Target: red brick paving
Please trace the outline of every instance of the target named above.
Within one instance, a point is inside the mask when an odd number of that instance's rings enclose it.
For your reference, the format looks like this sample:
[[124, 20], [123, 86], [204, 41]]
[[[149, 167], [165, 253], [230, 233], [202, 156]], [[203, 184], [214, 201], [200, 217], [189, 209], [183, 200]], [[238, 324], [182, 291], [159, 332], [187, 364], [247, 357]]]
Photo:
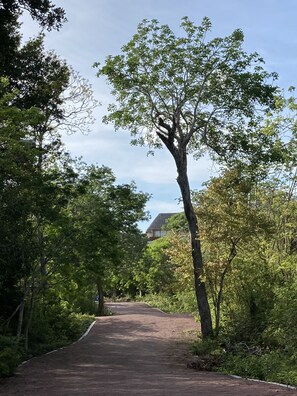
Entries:
[[232, 378], [221, 374], [205, 372], [197, 372], [186, 367], [187, 355], [185, 345], [180, 341], [197, 329], [197, 325], [192, 317], [183, 315], [167, 315], [142, 303], [117, 303], [109, 305], [115, 315], [98, 319], [88, 335], [79, 342], [51, 354], [35, 358], [20, 367], [16, 376], [6, 380], [0, 385], [0, 394], [5, 395], [40, 396], [55, 395], [59, 396], [70, 395], [93, 395], [112, 396], [129, 395], [146, 396], [213, 396], [217, 395], [232, 396], [253, 396], [296, 395], [297, 391], [273, 385]]

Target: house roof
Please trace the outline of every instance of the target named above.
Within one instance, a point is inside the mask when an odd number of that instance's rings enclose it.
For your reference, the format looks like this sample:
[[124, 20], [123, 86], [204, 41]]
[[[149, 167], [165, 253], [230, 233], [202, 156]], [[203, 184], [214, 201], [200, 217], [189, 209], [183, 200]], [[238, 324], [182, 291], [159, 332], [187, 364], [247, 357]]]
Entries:
[[147, 233], [154, 230], [161, 230], [163, 226], [164, 225], [165, 225], [168, 219], [172, 216], [178, 214], [176, 213], [161, 213], [157, 215], [157, 216], [150, 225], [146, 231]]

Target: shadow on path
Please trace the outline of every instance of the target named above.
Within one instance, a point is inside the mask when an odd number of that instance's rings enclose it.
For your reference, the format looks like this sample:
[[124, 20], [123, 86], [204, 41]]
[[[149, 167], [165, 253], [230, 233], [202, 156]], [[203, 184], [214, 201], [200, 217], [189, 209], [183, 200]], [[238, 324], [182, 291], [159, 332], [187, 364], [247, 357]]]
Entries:
[[184, 346], [181, 341], [191, 332], [199, 330], [192, 316], [186, 315], [167, 315], [142, 303], [116, 303], [108, 306], [116, 314], [112, 316], [99, 318], [88, 335], [80, 341], [56, 352], [33, 359], [20, 367], [16, 376], [5, 381], [0, 388], [0, 395], [94, 395], [113, 396], [117, 395], [184, 396], [206, 396], [223, 395], [258, 396], [291, 395], [296, 392], [275, 386], [234, 379], [227, 376], [213, 373], [197, 372], [186, 368]]

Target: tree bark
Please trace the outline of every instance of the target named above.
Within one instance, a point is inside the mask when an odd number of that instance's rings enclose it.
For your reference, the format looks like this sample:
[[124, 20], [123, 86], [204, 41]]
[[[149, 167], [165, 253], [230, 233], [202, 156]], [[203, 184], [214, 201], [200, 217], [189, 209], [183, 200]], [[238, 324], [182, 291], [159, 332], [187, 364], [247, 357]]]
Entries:
[[183, 151], [179, 150], [179, 155], [174, 155], [175, 160], [177, 167], [177, 172], [178, 174], [177, 181], [179, 185], [182, 197], [184, 208], [184, 212], [188, 223], [190, 234], [192, 253], [192, 257], [194, 273], [195, 292], [198, 306], [199, 317], [200, 315], [202, 338], [204, 339], [213, 336], [213, 332], [212, 321], [205, 283], [202, 278], [203, 274], [203, 261], [201, 249], [201, 243], [199, 239], [199, 230], [198, 221], [192, 204], [191, 195], [187, 171], [187, 157], [186, 150]]
[[24, 313], [25, 301], [25, 296], [23, 296], [20, 306], [19, 313], [18, 322], [16, 338], [18, 342], [21, 336], [23, 324]]
[[29, 348], [29, 332], [31, 325], [33, 316], [33, 312], [35, 299], [35, 287], [34, 276], [31, 288], [30, 304], [28, 313], [28, 317], [24, 332], [25, 344], [25, 351], [27, 352]]
[[223, 271], [220, 277], [219, 290], [215, 309], [216, 311], [215, 337], [216, 336], [218, 336], [220, 328], [220, 318], [221, 306], [223, 295], [223, 290], [225, 277], [228, 272], [230, 269], [233, 259], [236, 257], [237, 253], [236, 247], [238, 242], [240, 241], [240, 238], [238, 238], [235, 243], [233, 240], [232, 244], [227, 262], [226, 266]]
[[205, 283], [202, 278], [203, 274], [203, 261], [199, 236], [199, 229], [198, 222], [192, 203], [190, 187], [188, 178], [187, 163], [187, 146], [189, 138], [184, 139], [180, 138], [176, 140], [179, 144], [175, 145], [174, 141], [176, 134], [177, 125], [174, 118], [172, 126], [171, 127], [165, 123], [161, 117], [159, 117], [159, 125], [163, 128], [167, 130], [166, 134], [157, 131], [158, 136], [167, 148], [175, 160], [178, 175], [177, 180], [181, 192], [184, 208], [184, 212], [188, 223], [190, 234], [193, 266], [194, 272], [194, 279], [196, 299], [197, 299], [198, 311], [200, 317], [202, 338], [205, 339], [213, 336], [213, 332], [212, 321]]
[[10, 320], [13, 316], [15, 314], [19, 311], [18, 320], [17, 330], [16, 334], [17, 342], [19, 342], [22, 332], [24, 316], [25, 304], [28, 291], [27, 279], [24, 282], [24, 290], [22, 298], [20, 303], [18, 307], [14, 312], [13, 315], [8, 319]]
[[104, 314], [104, 293], [101, 281], [98, 279], [96, 283], [97, 285], [97, 291], [99, 300], [98, 302], [97, 315], [99, 316], [103, 316]]

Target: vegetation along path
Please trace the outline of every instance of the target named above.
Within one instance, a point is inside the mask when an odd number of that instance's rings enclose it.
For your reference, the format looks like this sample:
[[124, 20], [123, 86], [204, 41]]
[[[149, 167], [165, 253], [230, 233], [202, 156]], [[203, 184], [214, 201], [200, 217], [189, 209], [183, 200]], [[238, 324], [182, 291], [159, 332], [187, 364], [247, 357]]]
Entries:
[[87, 336], [80, 341], [60, 350], [31, 360], [19, 367], [16, 377], [8, 379], [0, 385], [0, 394], [7, 395], [102, 395], [108, 396], [123, 395], [132, 395], [185, 396], [236, 395], [245, 396], [249, 395], [258, 396], [287, 395], [296, 394], [296, 391], [269, 384], [259, 383], [208, 372], [198, 372], [188, 368], [186, 363], [188, 358], [186, 340], [193, 336], [197, 326], [193, 318], [187, 315], [168, 315], [141, 303], [115, 303], [108, 306], [115, 315], [99, 318]]

